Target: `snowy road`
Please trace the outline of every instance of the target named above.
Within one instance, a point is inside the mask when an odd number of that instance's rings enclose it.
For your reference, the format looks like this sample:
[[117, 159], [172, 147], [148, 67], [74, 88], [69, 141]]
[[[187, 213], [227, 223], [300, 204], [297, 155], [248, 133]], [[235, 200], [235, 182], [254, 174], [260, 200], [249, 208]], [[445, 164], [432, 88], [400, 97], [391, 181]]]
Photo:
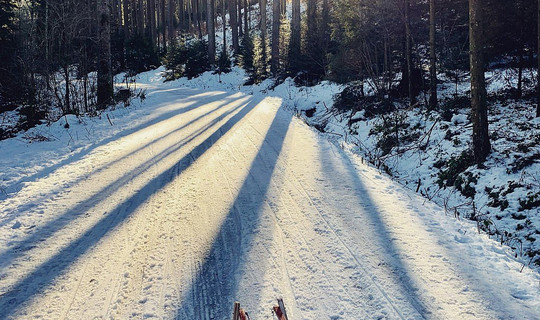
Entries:
[[230, 319], [233, 301], [238, 300], [254, 320], [272, 319], [271, 307], [277, 297], [283, 297], [291, 320], [300, 319], [540, 319], [540, 291], [537, 274], [510, 259], [503, 248], [475, 233], [474, 225], [445, 217], [442, 208], [426, 202], [326, 140], [282, 108], [280, 99], [219, 92], [204, 92], [188, 89], [152, 90], [146, 103], [153, 111], [131, 128], [95, 144], [42, 175], [26, 178], [23, 188], [0, 202], [0, 319]]

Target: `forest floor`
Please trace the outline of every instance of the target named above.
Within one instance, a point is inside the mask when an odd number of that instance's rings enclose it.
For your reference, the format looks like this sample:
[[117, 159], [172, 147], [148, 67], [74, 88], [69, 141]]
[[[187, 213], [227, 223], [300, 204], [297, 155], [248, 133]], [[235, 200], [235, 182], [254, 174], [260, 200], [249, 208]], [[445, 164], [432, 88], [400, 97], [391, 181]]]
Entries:
[[138, 88], [146, 89], [146, 100], [104, 112], [100, 118], [65, 117], [50, 126], [42, 125], [0, 143], [2, 192], [0, 206], [0, 319], [42, 319], [229, 319], [233, 302], [238, 299], [253, 319], [272, 319], [271, 308], [277, 297], [283, 297], [291, 319], [540, 319], [540, 275], [514, 258], [507, 247], [477, 232], [477, 224], [449, 217], [444, 208], [411, 191], [364, 161], [351, 150], [342, 146], [295, 117], [287, 98], [273, 97], [267, 89], [244, 88], [240, 93], [231, 73], [218, 84], [227, 90], [210, 89], [212, 82], [203, 78], [163, 83], [160, 69], [139, 75]]

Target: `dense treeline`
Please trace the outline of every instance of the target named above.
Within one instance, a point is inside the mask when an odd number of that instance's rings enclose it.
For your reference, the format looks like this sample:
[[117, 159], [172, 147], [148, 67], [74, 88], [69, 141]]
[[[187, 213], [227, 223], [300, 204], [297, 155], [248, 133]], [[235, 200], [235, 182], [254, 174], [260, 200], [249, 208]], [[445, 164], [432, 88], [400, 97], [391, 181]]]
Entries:
[[[208, 69], [226, 73], [230, 68], [230, 58], [249, 72], [253, 83], [269, 77], [280, 79], [291, 75], [299, 84], [310, 85], [323, 79], [358, 83], [356, 97], [361, 100], [366, 95], [364, 83], [369, 83], [376, 99], [406, 99], [411, 106], [424, 106], [432, 110], [438, 108], [437, 89], [437, 76], [443, 73], [457, 81], [467, 75], [471, 76], [471, 100], [474, 128], [473, 141], [476, 161], [481, 162], [490, 151], [487, 129], [486, 99], [484, 70], [500, 64], [518, 70], [518, 84], [512, 93], [518, 98], [524, 97], [524, 69], [538, 66], [538, 2], [534, 0], [276, 0], [34, 0], [28, 1], [0, 0], [0, 112], [22, 105], [21, 112], [26, 115], [26, 125], [30, 126], [57, 109], [57, 115], [93, 112], [105, 107], [114, 101], [112, 76], [122, 70], [132, 74], [156, 67], [163, 61], [170, 71], [167, 77], [194, 76]], [[232, 40], [219, 48], [216, 42], [216, 30], [225, 24]], [[417, 101], [421, 92], [426, 92], [430, 101]]]

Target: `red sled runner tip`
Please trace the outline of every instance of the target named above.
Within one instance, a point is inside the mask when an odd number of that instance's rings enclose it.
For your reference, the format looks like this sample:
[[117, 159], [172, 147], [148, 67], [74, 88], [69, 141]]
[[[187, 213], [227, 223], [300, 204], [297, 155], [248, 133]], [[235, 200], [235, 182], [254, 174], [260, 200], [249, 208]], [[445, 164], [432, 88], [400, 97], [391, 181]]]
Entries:
[[277, 299], [278, 303], [278, 305], [273, 307], [274, 312], [279, 320], [288, 320], [285, 307], [283, 301], [283, 299]]
[[248, 314], [246, 313], [244, 309], [240, 308], [240, 303], [238, 302], [236, 302], [234, 303], [233, 318], [231, 319], [236, 320], [249, 320]]

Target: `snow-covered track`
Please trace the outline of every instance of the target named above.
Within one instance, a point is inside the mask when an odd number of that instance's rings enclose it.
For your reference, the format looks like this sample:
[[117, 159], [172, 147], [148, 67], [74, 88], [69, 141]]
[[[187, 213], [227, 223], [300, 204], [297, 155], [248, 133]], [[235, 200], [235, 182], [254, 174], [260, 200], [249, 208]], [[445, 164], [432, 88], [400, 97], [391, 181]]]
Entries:
[[128, 129], [76, 152], [72, 156], [21, 180], [21, 187], [10, 193], [0, 206], [0, 319], [44, 318], [49, 319], [229, 319], [233, 301], [239, 300], [254, 319], [270, 319], [275, 297], [284, 297], [290, 319], [533, 319], [540, 317], [538, 275], [519, 272], [520, 267], [492, 242], [475, 234], [473, 226], [444, 217], [442, 209], [407, 191], [337, 147], [282, 108], [280, 99], [219, 92], [206, 93], [189, 89], [161, 89], [152, 87], [146, 104], [154, 110]]

